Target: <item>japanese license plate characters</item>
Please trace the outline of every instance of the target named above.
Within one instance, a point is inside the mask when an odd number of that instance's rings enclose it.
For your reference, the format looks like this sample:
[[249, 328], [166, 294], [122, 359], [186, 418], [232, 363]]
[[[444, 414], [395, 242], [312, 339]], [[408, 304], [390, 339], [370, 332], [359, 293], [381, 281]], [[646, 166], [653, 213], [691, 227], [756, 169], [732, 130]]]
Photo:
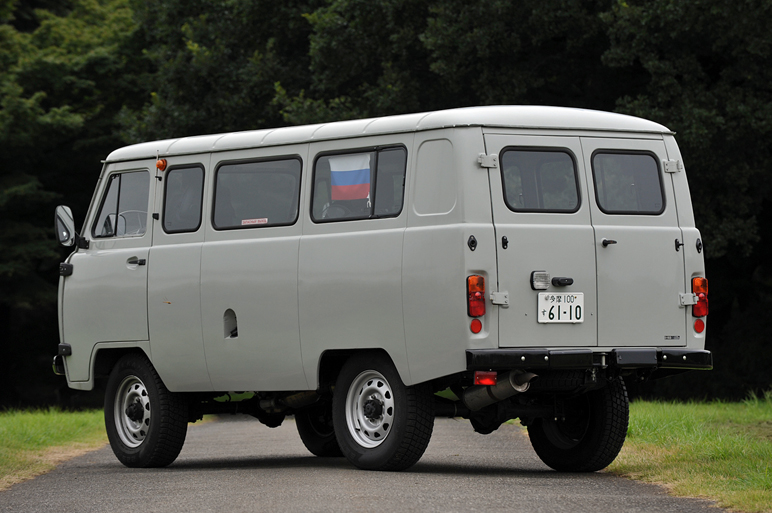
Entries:
[[538, 307], [537, 317], [538, 323], [580, 323], [584, 322], [584, 293], [539, 293], [537, 305]]

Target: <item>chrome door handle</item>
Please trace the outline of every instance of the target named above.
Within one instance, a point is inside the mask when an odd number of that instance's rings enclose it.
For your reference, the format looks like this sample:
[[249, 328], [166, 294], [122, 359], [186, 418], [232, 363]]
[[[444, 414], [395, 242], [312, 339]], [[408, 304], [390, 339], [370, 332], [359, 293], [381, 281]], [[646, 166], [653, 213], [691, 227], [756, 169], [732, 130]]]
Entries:
[[617, 244], [617, 241], [615, 240], [608, 239], [604, 238], [603, 240], [602, 238], [602, 246], [604, 247], [608, 247], [608, 246], [613, 244]]

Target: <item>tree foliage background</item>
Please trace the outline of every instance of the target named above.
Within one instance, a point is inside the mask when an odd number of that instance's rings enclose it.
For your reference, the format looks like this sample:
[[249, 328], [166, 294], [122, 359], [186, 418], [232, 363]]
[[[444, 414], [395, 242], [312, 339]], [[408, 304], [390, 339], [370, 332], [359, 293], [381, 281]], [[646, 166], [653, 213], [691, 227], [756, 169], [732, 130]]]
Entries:
[[697, 222], [705, 241], [711, 303], [707, 348], [714, 352], [715, 370], [705, 373], [695, 372], [637, 387], [636, 393], [669, 397], [738, 397], [772, 386], [772, 352], [765, 318], [772, 307], [770, 204], [772, 111], [772, 0], [285, 0], [156, 0], [0, 0], [0, 320], [2, 359], [0, 365], [0, 405], [52, 403], [66, 392], [63, 380], [50, 374], [50, 362], [58, 340], [56, 313], [57, 263], [66, 255], [53, 241], [52, 216], [55, 204], [70, 204], [79, 222], [84, 217], [104, 156], [123, 144], [153, 139], [489, 104], [545, 104], [599, 109], [636, 115], [662, 123], [676, 132], [687, 167]]

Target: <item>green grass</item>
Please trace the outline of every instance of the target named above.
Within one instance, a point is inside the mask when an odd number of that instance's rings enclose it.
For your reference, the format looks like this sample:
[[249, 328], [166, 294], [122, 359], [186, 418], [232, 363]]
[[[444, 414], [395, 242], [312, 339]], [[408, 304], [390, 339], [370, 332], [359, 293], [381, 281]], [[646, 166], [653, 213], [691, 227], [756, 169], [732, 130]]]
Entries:
[[625, 446], [616, 461], [609, 467], [609, 471], [645, 481], [664, 484], [673, 495], [708, 498], [717, 501], [720, 506], [747, 512], [772, 512], [772, 390], [761, 397], [752, 396], [742, 403], [711, 402], [695, 403], [635, 402], [631, 404], [630, 426]]
[[50, 470], [58, 463], [64, 460], [104, 445], [107, 441], [104, 425], [104, 419], [102, 411], [74, 412], [65, 412], [55, 409], [31, 411], [10, 411], [0, 412], [0, 490]]

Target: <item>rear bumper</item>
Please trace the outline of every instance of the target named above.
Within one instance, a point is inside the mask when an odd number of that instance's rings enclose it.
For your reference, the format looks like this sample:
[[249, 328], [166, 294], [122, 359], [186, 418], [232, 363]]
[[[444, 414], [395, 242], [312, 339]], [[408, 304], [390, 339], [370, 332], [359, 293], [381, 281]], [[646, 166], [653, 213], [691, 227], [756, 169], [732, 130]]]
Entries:
[[639, 369], [644, 370], [666, 369], [681, 370], [709, 370], [713, 368], [712, 354], [708, 351], [677, 348], [618, 348], [603, 352], [594, 352], [588, 349], [553, 350], [541, 349], [501, 348], [495, 349], [466, 350], [467, 370], [504, 370], [517, 368], [527, 370], [549, 369], [553, 370], [584, 369], [596, 367], [603, 368], [608, 367], [623, 370]]

